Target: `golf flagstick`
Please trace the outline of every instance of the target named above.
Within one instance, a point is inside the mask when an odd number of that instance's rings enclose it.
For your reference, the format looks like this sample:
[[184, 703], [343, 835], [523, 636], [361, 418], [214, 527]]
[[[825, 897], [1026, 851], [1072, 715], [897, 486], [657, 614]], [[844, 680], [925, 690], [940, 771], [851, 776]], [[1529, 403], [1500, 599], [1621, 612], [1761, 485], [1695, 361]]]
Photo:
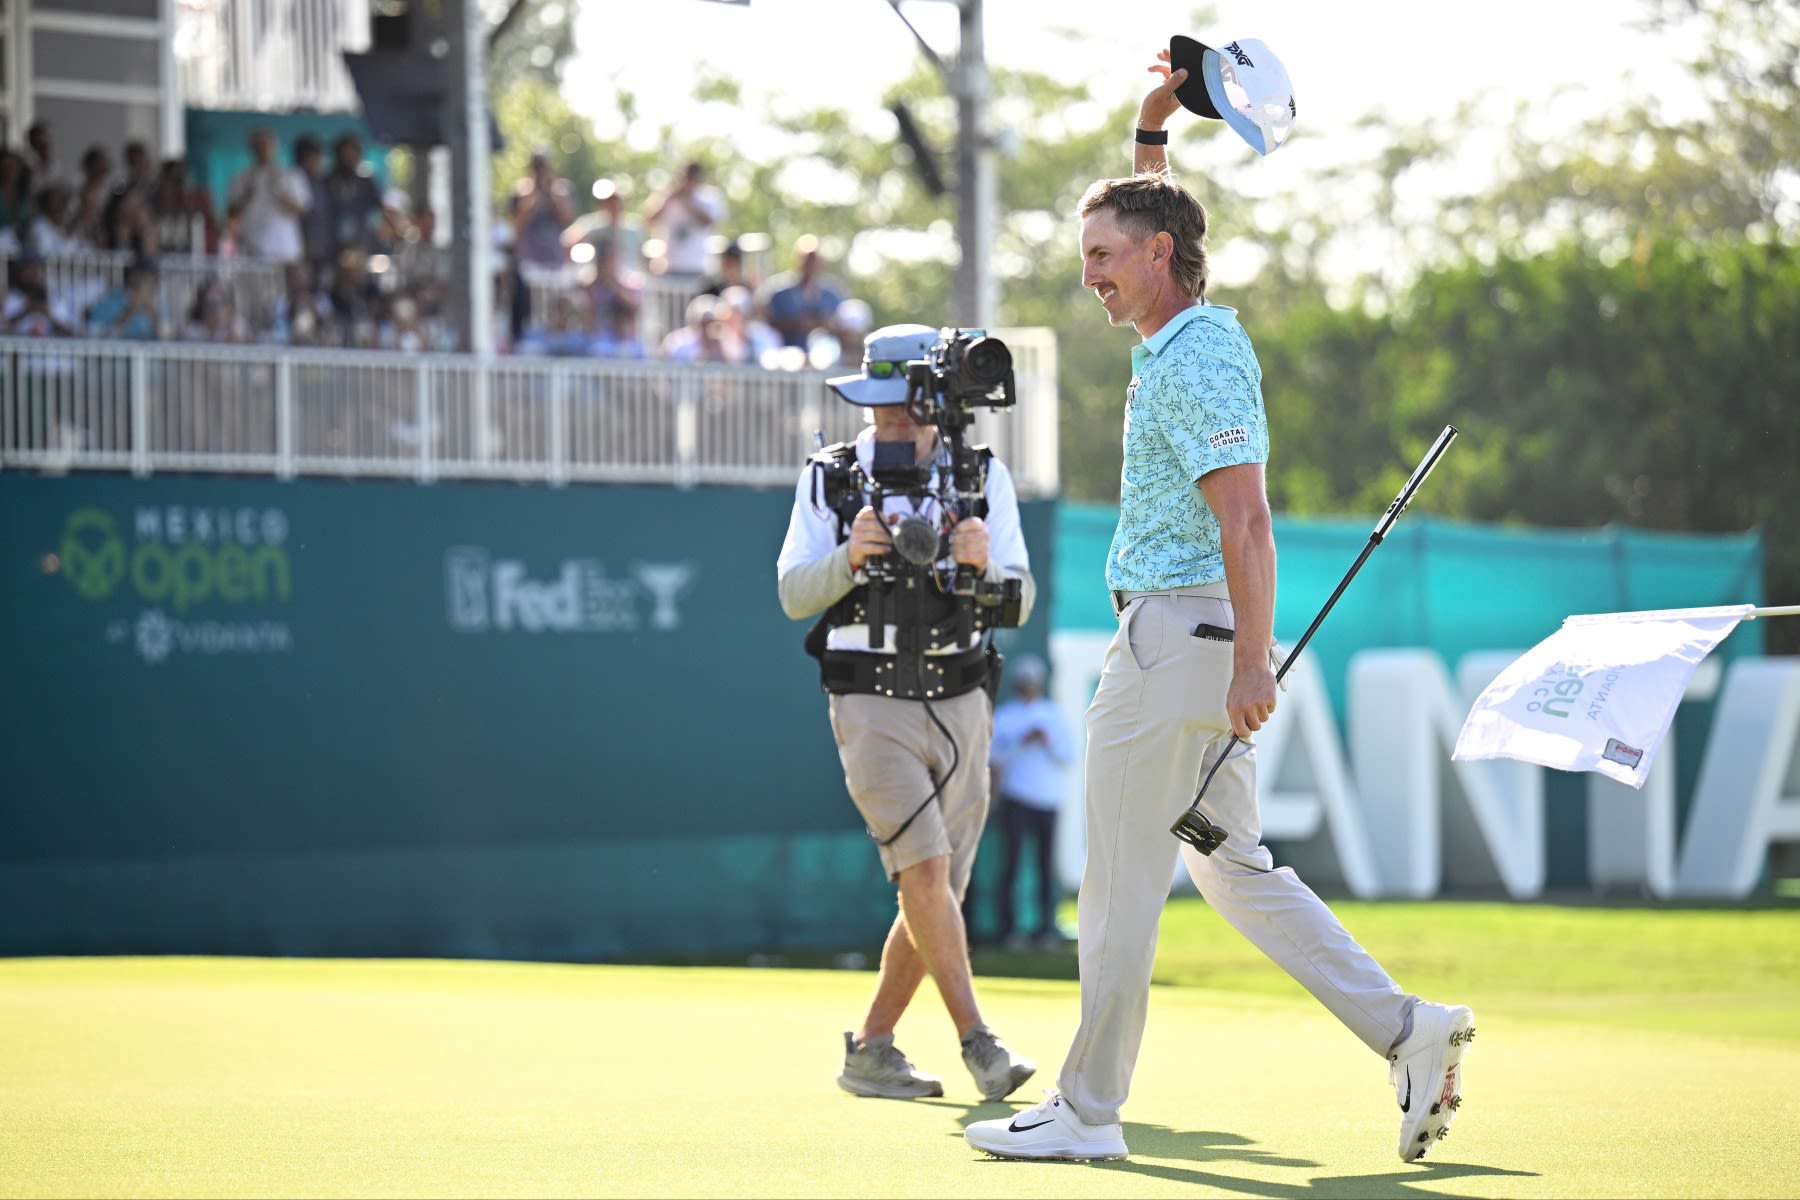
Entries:
[[[1458, 432], [1454, 426], [1447, 424], [1381, 518], [1358, 556], [1278, 670], [1276, 680], [1280, 682], [1373, 550], [1380, 543], [1405, 510]], [[1227, 840], [1228, 831], [1210, 821], [1200, 812], [1199, 805], [1214, 776], [1239, 741], [1234, 733], [1204, 778], [1191, 805], [1171, 827], [1171, 832], [1180, 840], [1192, 845], [1203, 855], [1209, 855]]]

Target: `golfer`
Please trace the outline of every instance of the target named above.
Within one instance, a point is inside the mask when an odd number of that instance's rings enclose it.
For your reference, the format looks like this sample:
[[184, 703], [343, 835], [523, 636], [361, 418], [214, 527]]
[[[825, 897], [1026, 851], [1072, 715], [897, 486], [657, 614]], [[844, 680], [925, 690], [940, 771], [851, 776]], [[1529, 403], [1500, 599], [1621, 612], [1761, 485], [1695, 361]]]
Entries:
[[[1290, 868], [1276, 868], [1261, 841], [1252, 737], [1276, 712], [1277, 689], [1271, 657], [1277, 559], [1263, 476], [1269, 449], [1258, 360], [1234, 310], [1207, 302], [1206, 211], [1168, 172], [1163, 129], [1189, 72], [1169, 68], [1166, 53], [1152, 70], [1163, 78], [1141, 103], [1133, 177], [1094, 183], [1080, 203], [1083, 279], [1114, 325], [1131, 325], [1140, 336], [1125, 404], [1120, 516], [1105, 570], [1118, 622], [1087, 717], [1086, 804], [1087, 856], [1078, 909], [1081, 1020], [1057, 1084], [1042, 1103], [1010, 1118], [973, 1123], [965, 1133], [971, 1145], [1006, 1159], [1119, 1159], [1128, 1155], [1120, 1121], [1143, 1035], [1158, 926], [1177, 852], [1209, 905], [1316, 997], [1373, 1052], [1387, 1060], [1402, 1114], [1398, 1154], [1412, 1162], [1446, 1133], [1460, 1101], [1460, 1062], [1475, 1030], [1471, 1010], [1426, 1002], [1401, 990]], [[1239, 739], [1203, 797], [1202, 813], [1229, 836], [1210, 856], [1178, 841], [1169, 831], [1234, 733]]]

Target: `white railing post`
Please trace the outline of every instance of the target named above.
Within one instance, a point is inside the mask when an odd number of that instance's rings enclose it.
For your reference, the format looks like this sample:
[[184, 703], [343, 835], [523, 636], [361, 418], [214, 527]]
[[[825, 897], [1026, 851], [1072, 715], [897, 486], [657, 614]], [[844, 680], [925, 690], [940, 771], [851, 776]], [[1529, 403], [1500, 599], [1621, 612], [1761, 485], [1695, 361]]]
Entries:
[[698, 479], [699, 408], [697, 394], [699, 390], [697, 378], [690, 376], [681, 379], [676, 387], [675, 456], [675, 485], [686, 488], [693, 487]]
[[139, 477], [149, 476], [151, 469], [150, 436], [147, 381], [148, 359], [142, 352], [133, 352], [128, 359], [130, 370], [131, 441], [130, 457], [132, 474]]
[[566, 433], [567, 415], [567, 392], [568, 370], [558, 365], [551, 370], [548, 418], [550, 422], [548, 433], [548, 480], [554, 487], [566, 484], [568, 476], [568, 458]]
[[432, 450], [434, 423], [431, 412], [431, 394], [429, 370], [427, 362], [422, 356], [417, 362], [415, 374], [415, 413], [419, 444], [419, 449], [416, 476], [420, 482], [431, 482], [436, 476], [435, 460]]
[[471, 447], [475, 462], [485, 464], [492, 459], [492, 442], [490, 426], [491, 399], [489, 386], [490, 372], [485, 362], [472, 373], [470, 392], [471, 400]]
[[293, 410], [293, 363], [291, 358], [282, 355], [275, 363], [276, 476], [285, 481], [295, 477]]

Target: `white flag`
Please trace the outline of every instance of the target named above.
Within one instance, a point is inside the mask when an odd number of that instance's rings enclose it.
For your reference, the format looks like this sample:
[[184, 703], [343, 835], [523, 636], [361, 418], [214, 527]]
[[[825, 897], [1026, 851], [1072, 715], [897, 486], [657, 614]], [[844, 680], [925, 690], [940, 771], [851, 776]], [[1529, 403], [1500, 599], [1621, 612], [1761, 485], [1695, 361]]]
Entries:
[[1478, 698], [1458, 737], [1452, 758], [1460, 760], [1511, 758], [1565, 770], [1598, 772], [1635, 787], [1642, 787], [1695, 666], [1741, 621], [1756, 611], [1753, 605], [1570, 616], [1559, 630], [1512, 663]]

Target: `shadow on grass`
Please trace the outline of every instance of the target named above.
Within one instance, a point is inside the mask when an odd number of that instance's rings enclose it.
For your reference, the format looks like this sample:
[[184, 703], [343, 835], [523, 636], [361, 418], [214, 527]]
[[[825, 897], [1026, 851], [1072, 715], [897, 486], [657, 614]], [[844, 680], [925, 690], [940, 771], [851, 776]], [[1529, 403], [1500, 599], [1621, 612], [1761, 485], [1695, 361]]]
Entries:
[[[1364, 1174], [1321, 1175], [1297, 1184], [1240, 1177], [1207, 1167], [1240, 1163], [1259, 1168], [1275, 1167], [1301, 1170], [1323, 1166], [1312, 1160], [1281, 1155], [1257, 1148], [1249, 1138], [1223, 1131], [1177, 1130], [1164, 1126], [1126, 1122], [1123, 1129], [1134, 1157], [1126, 1160], [1085, 1163], [1063, 1161], [1029, 1162], [986, 1158], [991, 1166], [1027, 1170], [1089, 1169], [1142, 1176], [1261, 1197], [1393, 1197], [1450, 1200], [1453, 1194], [1439, 1190], [1432, 1185], [1460, 1179], [1487, 1177], [1536, 1178], [1538, 1173], [1472, 1164], [1422, 1162], [1395, 1170]], [[1015, 1106], [1001, 1101], [970, 1105], [944, 1100], [928, 1100], [923, 1103], [961, 1110], [958, 1125], [1012, 1114]], [[1204, 1166], [1171, 1166], [1167, 1160], [1179, 1160]]]

